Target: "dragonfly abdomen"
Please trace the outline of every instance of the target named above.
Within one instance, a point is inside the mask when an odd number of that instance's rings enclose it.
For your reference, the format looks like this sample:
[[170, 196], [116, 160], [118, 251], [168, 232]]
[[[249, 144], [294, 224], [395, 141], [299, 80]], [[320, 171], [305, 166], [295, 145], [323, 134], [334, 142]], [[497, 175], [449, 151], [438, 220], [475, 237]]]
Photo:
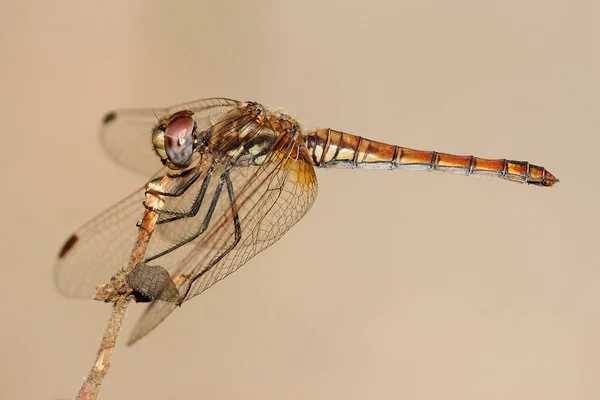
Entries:
[[441, 171], [459, 174], [492, 176], [520, 183], [532, 184], [542, 186], [551, 186], [559, 180], [543, 167], [531, 164], [525, 161], [519, 161], [503, 159], [485, 159], [472, 156], [462, 156], [436, 152], [417, 150], [370, 140], [358, 136], [329, 129], [322, 129], [307, 134], [307, 144], [313, 163], [317, 166], [323, 168], [355, 168], [396, 169], [434, 171]]

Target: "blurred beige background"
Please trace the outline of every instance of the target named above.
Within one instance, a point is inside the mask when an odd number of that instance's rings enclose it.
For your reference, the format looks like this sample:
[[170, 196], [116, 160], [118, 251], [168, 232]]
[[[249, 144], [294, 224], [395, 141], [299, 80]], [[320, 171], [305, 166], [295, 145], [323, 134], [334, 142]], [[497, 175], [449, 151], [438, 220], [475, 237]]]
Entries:
[[162, 106], [203, 97], [225, 96], [283, 108], [307, 126], [330, 127], [405, 146], [457, 153], [527, 160], [545, 166], [562, 180], [556, 188], [542, 189], [497, 180], [418, 172], [352, 171], [319, 171], [319, 197], [312, 210], [285, 238], [208, 292], [188, 303], [149, 336], [129, 349], [123, 343], [142, 307], [132, 307], [101, 395], [103, 399], [600, 399], [600, 263], [597, 253], [599, 230], [597, 158], [600, 141], [599, 29], [600, 7], [596, 1], [461, 1], [337, 2], [328, 1], [258, 2], [47, 2], [39, 1], [4, 4], [1, 28], [0, 96], [3, 128], [1, 224], [2, 292], [0, 347], [0, 397], [4, 399], [59, 399], [73, 396], [90, 367], [111, 307], [105, 304], [61, 298], [52, 285], [51, 269], [59, 247], [75, 228], [140, 185], [145, 180], [114, 165], [102, 151], [97, 136], [101, 115], [114, 107]]

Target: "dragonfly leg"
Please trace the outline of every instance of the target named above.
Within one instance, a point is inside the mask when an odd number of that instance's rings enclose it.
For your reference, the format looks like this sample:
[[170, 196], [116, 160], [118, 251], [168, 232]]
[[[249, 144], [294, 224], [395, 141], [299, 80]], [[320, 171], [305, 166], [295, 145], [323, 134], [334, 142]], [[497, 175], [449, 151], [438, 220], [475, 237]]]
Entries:
[[147, 184], [148, 189], [145, 192], [145, 194], [151, 194], [155, 196], [178, 197], [185, 193], [198, 179], [201, 175], [202, 171], [200, 170], [187, 170], [173, 176], [169, 176], [169, 179], [172, 180], [180, 178], [185, 178], [193, 172], [194, 172], [191, 178], [187, 180], [184, 184], [178, 187], [174, 192], [170, 192], [162, 190], [155, 189], [155, 187], [161, 187], [160, 182], [163, 178], [158, 178], [154, 179]]
[[[210, 222], [217, 204], [219, 200], [225, 181], [223, 177], [228, 172], [224, 172], [219, 179], [219, 181], [216, 188], [210, 205], [206, 215], [200, 227], [199, 231], [184, 240], [181, 241], [175, 245], [144, 260], [144, 262], [148, 262], [163, 256], [194, 240], [205, 232]], [[175, 219], [179, 219], [189, 217], [189, 214], [184, 216], [177, 216], [168, 220], [164, 220], [164, 222], [171, 222]], [[202, 193], [202, 196], [199, 195], [195, 203], [198, 203], [198, 210], [202, 201], [201, 197], [204, 197]], [[158, 210], [160, 212], [164, 211]]]
[[234, 222], [234, 240], [231, 245], [222, 251], [218, 256], [214, 258], [208, 266], [193, 277], [185, 293], [181, 299], [185, 299], [191, 288], [193, 283], [209, 271], [236, 247], [240, 241], [242, 236], [240, 222], [236, 203], [234, 189], [228, 171], [223, 174], [223, 178], [226, 184], [229, 200]]
[[[184, 194], [198, 179], [201, 175], [201, 172], [197, 171], [191, 178], [173, 192], [168, 192], [150, 188], [145, 191], [146, 195], [150, 194], [154, 196], [178, 197]], [[200, 206], [212, 174], [212, 170], [209, 170], [207, 175], [204, 180], [201, 190], [192, 207], [192, 211], [197, 202], [196, 214]], [[177, 215], [183, 217], [192, 216], [196, 213], [190, 215], [190, 212], [184, 213], [171, 211], [149, 206], [145, 202], [141, 202], [145, 208], [150, 211], [154, 211], [163, 214]], [[152, 186], [161, 187], [158, 183], [162, 177], [158, 181], [154, 178], [147, 186]], [[157, 225], [174, 220], [175, 219], [157, 220]], [[186, 176], [189, 171], [185, 171], [185, 172], [177, 176], [177, 178]], [[140, 222], [136, 223], [136, 227], [140, 228]]]
[[172, 217], [164, 219], [160, 219], [156, 224], [162, 224], [182, 219], [196, 216], [200, 209], [202, 204], [210, 182], [212, 177], [212, 171], [209, 171], [203, 181], [198, 195], [191, 206], [189, 210], [185, 211], [176, 211], [161, 209], [163, 210], [154, 210], [164, 214], [171, 215]]

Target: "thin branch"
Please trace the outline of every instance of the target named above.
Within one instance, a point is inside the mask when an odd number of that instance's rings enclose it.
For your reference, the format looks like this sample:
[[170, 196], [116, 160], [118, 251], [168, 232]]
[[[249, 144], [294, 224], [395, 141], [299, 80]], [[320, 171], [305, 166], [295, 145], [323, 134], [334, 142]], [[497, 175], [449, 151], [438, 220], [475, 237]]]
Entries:
[[114, 303], [113, 310], [100, 345], [98, 351], [96, 360], [84, 382], [76, 398], [78, 400], [96, 399], [100, 389], [101, 384], [109, 369], [112, 352], [116, 344], [116, 340], [126, 313], [127, 307], [130, 301], [130, 296], [121, 296], [121, 298]]
[[[138, 236], [127, 268], [119, 271], [112, 277], [110, 282], [97, 286], [94, 300], [114, 303], [112, 312], [98, 350], [96, 359], [77, 396], [76, 400], [89, 400], [96, 399], [103, 381], [109, 369], [111, 356], [129, 304], [132, 298], [132, 290], [126, 282], [126, 275], [133, 270], [135, 266], [143, 261], [150, 240], [160, 213], [147, 209], [161, 209], [164, 205], [163, 197], [147, 192], [146, 197], [147, 207], [139, 227]], [[167, 176], [158, 184], [159, 188], [168, 181]]]

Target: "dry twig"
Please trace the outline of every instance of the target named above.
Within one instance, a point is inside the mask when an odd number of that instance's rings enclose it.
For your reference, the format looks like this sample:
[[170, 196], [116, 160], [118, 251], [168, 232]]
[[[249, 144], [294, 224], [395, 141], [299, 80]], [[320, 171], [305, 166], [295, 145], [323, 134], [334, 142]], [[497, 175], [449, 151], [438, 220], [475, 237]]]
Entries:
[[[110, 359], [129, 304], [132, 298], [132, 290], [126, 282], [126, 276], [137, 265], [143, 261], [146, 250], [159, 216], [158, 212], [147, 209], [140, 224], [138, 236], [127, 268], [116, 273], [109, 283], [97, 286], [94, 300], [114, 303], [112, 312], [97, 353], [97, 357], [76, 398], [78, 400], [87, 400], [96, 399], [103, 380], [107, 373], [110, 365]], [[165, 201], [159, 196], [148, 192], [146, 198], [146, 205], [152, 209], [161, 208]], [[165, 183], [167, 178], [164, 178], [159, 186]]]

